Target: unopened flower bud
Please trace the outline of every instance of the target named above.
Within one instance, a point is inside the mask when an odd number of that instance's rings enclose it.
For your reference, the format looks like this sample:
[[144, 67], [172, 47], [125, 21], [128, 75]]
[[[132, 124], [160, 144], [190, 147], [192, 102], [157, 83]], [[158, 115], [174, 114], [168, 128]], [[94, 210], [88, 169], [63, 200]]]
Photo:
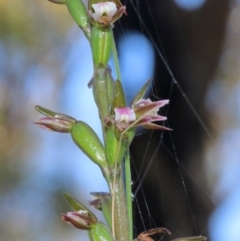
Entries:
[[59, 132], [64, 133], [68, 133], [70, 132], [73, 125], [76, 121], [76, 119], [72, 117], [60, 113], [54, 112], [52, 111], [39, 106], [35, 106], [36, 110], [46, 116], [46, 117], [41, 118], [39, 121], [33, 122], [36, 124], [40, 127], [44, 129]]
[[60, 118], [44, 117], [45, 118], [41, 118], [39, 121], [33, 122], [36, 124], [40, 127], [46, 130], [48, 130], [63, 133], [68, 133], [72, 130], [71, 129], [74, 122], [64, 119]]
[[64, 195], [66, 199], [71, 206], [73, 208], [74, 212], [67, 212], [67, 214], [62, 214], [62, 220], [67, 222], [71, 224], [77, 228], [87, 230], [87, 229], [91, 229], [97, 222], [98, 221], [95, 215], [89, 210], [80, 202], [69, 194], [68, 193], [64, 193]]
[[78, 210], [80, 211], [72, 212], [67, 212], [67, 214], [62, 214], [62, 220], [67, 222], [71, 224], [77, 228], [81, 229], [86, 230], [93, 228], [97, 221], [96, 217], [94, 217], [87, 211], [89, 210]]

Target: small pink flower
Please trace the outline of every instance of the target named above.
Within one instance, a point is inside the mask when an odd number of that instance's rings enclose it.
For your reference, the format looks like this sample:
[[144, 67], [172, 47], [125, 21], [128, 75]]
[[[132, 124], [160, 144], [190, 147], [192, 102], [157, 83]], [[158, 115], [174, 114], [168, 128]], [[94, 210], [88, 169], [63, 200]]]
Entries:
[[92, 8], [93, 8], [95, 12], [91, 14], [91, 15], [96, 22], [100, 19], [100, 17], [104, 16], [108, 16], [112, 18], [115, 13], [117, 12], [117, 8], [115, 3], [111, 2], [99, 2], [101, 3], [92, 4]]
[[115, 2], [112, 2], [109, 1], [105, 2], [101, 2], [94, 4], [92, 4], [92, 8], [94, 11], [93, 13], [90, 9], [89, 14], [89, 18], [90, 22], [94, 25], [96, 25], [102, 28], [105, 28], [112, 27], [112, 24], [121, 17], [124, 12], [125, 14], [126, 7], [121, 5], [121, 3], [117, 6]]
[[106, 124], [111, 123], [115, 125], [117, 129], [121, 132], [128, 128], [129, 126], [134, 127], [141, 126], [148, 129], [168, 130], [172, 130], [169, 128], [152, 123], [152, 122], [159, 121], [163, 121], [167, 119], [167, 117], [162, 116], [158, 114], [159, 109], [169, 103], [169, 100], [164, 100], [152, 102], [150, 99], [139, 99], [132, 107], [132, 108], [127, 107], [121, 108], [114, 108], [115, 114], [114, 118], [107, 118], [106, 120]]
[[116, 108], [114, 109], [115, 113], [115, 121], [118, 122], [123, 122], [128, 123], [132, 122], [136, 120], [136, 116], [134, 110], [128, 107], [124, 107], [126, 108]]
[[115, 117], [114, 122], [116, 126], [119, 130], [123, 130], [127, 128], [129, 125], [130, 124], [136, 120], [136, 116], [134, 110], [128, 107], [123, 107], [125, 108], [116, 108], [114, 109], [115, 113]]

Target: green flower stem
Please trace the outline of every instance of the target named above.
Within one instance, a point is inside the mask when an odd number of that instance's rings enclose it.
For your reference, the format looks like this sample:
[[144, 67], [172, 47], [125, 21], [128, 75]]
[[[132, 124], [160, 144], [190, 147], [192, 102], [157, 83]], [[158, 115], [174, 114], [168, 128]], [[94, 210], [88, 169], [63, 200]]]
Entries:
[[[113, 35], [112, 30], [102, 31], [93, 26], [92, 31], [92, 37], [91, 41], [94, 65], [95, 67], [93, 87], [93, 92], [96, 103], [98, 107], [100, 119], [102, 124], [103, 133], [105, 142], [106, 144], [106, 130], [104, 121], [107, 116], [109, 116], [109, 112], [111, 93], [111, 87], [109, 92], [108, 83], [109, 83], [108, 78], [107, 65], [111, 52], [113, 52], [114, 62], [117, 78], [120, 82], [121, 77], [116, 47]], [[123, 176], [122, 170], [121, 153], [121, 148], [122, 138], [120, 138], [119, 143], [116, 154], [114, 157], [115, 161], [110, 170], [110, 175], [109, 180], [107, 180], [111, 194], [112, 200], [112, 231], [114, 239], [118, 241], [132, 241], [132, 223], [129, 227], [130, 216], [132, 215], [132, 211], [130, 209], [130, 214], [128, 214], [128, 210], [125, 192]], [[128, 196], [131, 195], [131, 185], [130, 188]], [[110, 134], [114, 135], [114, 133], [110, 133]]]
[[[128, 241], [132, 241], [133, 231], [132, 206], [131, 193], [132, 195], [131, 186], [131, 174], [130, 165], [129, 146], [133, 138], [132, 135], [134, 132], [130, 131], [134, 124], [131, 124], [129, 127], [122, 132], [120, 137], [118, 147], [116, 152], [115, 163], [113, 174], [113, 181], [111, 186], [110, 184], [110, 190], [112, 190], [111, 187], [115, 187], [117, 184], [119, 175], [122, 180], [123, 176], [121, 168], [122, 162], [119, 166], [118, 161], [118, 160], [120, 152], [120, 148], [122, 141], [125, 141], [124, 138], [128, 131], [130, 135], [129, 137], [130, 137], [127, 147], [126, 145], [126, 150], [127, 152], [125, 156], [125, 165], [127, 165], [125, 168], [125, 173], [126, 177], [125, 181], [126, 187], [126, 198], [125, 195], [125, 191], [123, 187], [123, 189], [119, 189], [118, 193], [114, 192], [112, 194], [112, 229], [113, 237], [115, 237], [117, 241], [117, 234], [118, 232], [128, 236], [124, 237], [126, 236], [120, 237], [123, 238], [118, 240], [124, 241], [124, 240]], [[119, 211], [123, 214], [121, 218], [125, 218], [125, 223], [127, 227], [123, 227], [123, 231], [121, 231], [121, 228], [115, 220], [117, 218], [115, 214]], [[119, 192], [121, 197], [124, 196], [124, 198], [122, 198], [122, 203], [118, 204], [118, 199], [117, 195]], [[115, 236], [115, 231], [116, 231], [116, 235]], [[124, 215], [127, 214], [127, 216]], [[117, 224], [117, 226], [114, 225]], [[116, 226], [116, 230], [115, 229]]]
[[129, 222], [129, 240], [133, 240], [133, 225], [132, 208], [132, 185], [131, 174], [130, 159], [129, 150], [127, 150], [127, 153], [125, 159], [125, 178], [126, 192], [127, 210]]
[[[119, 142], [116, 153], [115, 159], [115, 163], [114, 167], [110, 170], [111, 174], [110, 174], [112, 178], [110, 178], [111, 182], [109, 186], [111, 191], [112, 201], [112, 230], [113, 236], [116, 240], [121, 241], [132, 241], [132, 231], [132, 222], [130, 225], [130, 216], [132, 216], [132, 208], [129, 209], [129, 200], [127, 201], [125, 193], [124, 183], [123, 176], [122, 167], [123, 163], [119, 162], [121, 145], [124, 140], [123, 139], [126, 130], [122, 132], [120, 137]], [[129, 190], [129, 179], [128, 182], [128, 191], [127, 196], [131, 195], [131, 181]], [[126, 151], [129, 147], [129, 145], [125, 145]], [[131, 176], [128, 171], [128, 180]]]
[[[116, 74], [117, 79], [120, 81], [121, 81], [121, 77], [119, 64], [117, 51], [116, 44], [114, 40], [114, 36], [111, 38], [113, 38], [112, 45], [112, 51], [114, 63]], [[112, 33], [113, 35], [113, 32]]]
[[123, 180], [122, 170], [121, 167], [123, 165], [118, 165], [118, 166], [115, 171], [113, 169], [111, 181], [109, 183], [109, 187], [111, 192], [112, 200], [112, 233], [115, 240], [120, 241], [130, 241], [129, 238], [130, 237], [129, 232], [129, 222], [128, 218], [126, 201], [125, 190]]

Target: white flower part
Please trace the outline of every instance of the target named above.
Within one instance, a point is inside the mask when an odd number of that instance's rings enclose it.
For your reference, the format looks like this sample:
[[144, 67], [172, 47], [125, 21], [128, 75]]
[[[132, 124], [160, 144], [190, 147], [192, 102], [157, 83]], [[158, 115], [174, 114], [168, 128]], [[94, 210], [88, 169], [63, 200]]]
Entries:
[[136, 115], [133, 109], [126, 107], [124, 108], [116, 108], [114, 109], [115, 113], [115, 121], [119, 123], [123, 122], [127, 123], [132, 122], [136, 120]]
[[86, 210], [79, 210], [78, 212], [81, 214], [87, 215], [89, 212]]
[[93, 17], [95, 21], [98, 21], [99, 18], [104, 15], [112, 17], [117, 11], [117, 8], [115, 3], [111, 2], [99, 2], [101, 3], [92, 4], [92, 8], [94, 9], [94, 13], [91, 14], [92, 18]]

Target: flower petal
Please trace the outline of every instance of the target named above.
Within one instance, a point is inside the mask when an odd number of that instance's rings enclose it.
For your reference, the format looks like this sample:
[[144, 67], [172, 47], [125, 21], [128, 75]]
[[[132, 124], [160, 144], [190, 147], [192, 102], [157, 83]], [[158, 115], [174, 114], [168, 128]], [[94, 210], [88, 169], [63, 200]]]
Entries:
[[101, 13], [98, 13], [94, 12], [96, 13], [91, 13], [91, 17], [97, 22], [101, 15], [99, 14]]
[[134, 106], [134, 110], [138, 118], [139, 117], [147, 115], [153, 115], [151, 116], [157, 115], [157, 113], [161, 107], [162, 107], [169, 103], [169, 100], [164, 100], [153, 102], [149, 99], [146, 100], [142, 99], [138, 101], [137, 101], [135, 105]]
[[159, 125], [152, 123], [145, 123], [147, 124], [143, 124], [142, 127], [148, 129], [161, 130], [165, 130], [172, 131], [172, 129], [170, 128], [168, 128], [164, 126]]
[[92, 13], [91, 16], [96, 20], [94, 21], [98, 21], [99, 18], [104, 15], [112, 17], [117, 11], [117, 8], [115, 3], [111, 2], [99, 2], [101, 3], [92, 4], [92, 8], [93, 8], [95, 13]]
[[123, 123], [128, 123], [132, 122], [136, 120], [136, 116], [134, 110], [128, 107], [123, 107], [125, 108], [114, 108], [115, 116], [115, 121], [119, 123], [125, 122]]

